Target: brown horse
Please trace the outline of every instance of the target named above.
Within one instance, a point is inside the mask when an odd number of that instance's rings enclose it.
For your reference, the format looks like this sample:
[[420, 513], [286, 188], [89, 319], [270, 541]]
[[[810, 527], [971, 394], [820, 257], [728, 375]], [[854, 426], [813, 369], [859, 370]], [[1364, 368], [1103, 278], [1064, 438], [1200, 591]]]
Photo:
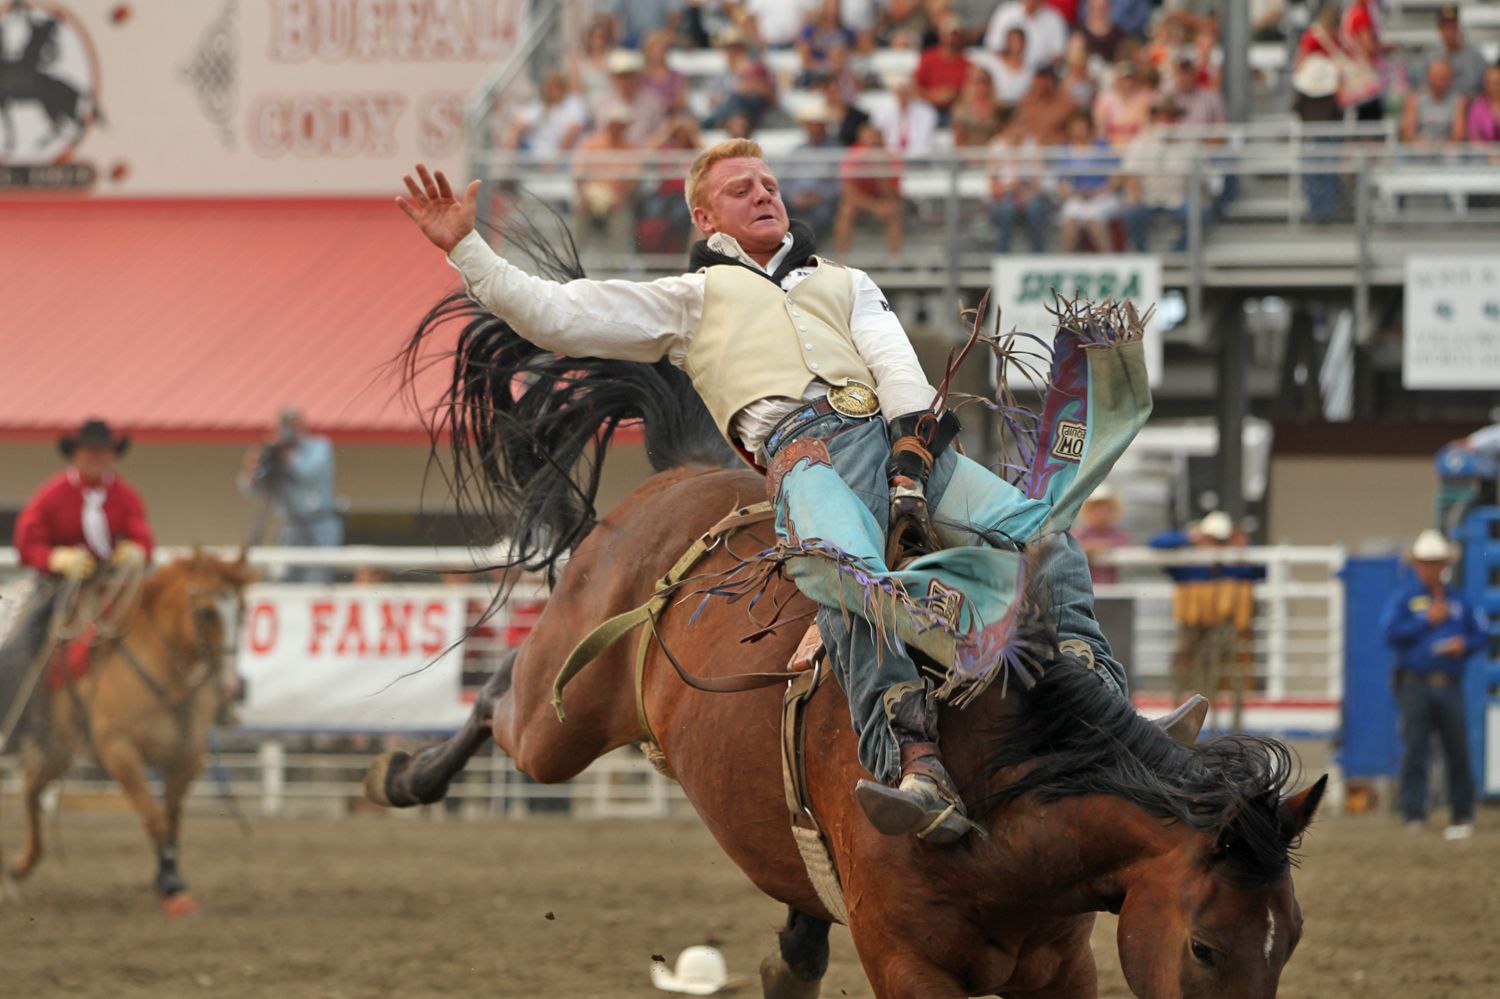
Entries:
[[[1031, 691], [993, 687], [965, 710], [946, 709], [941, 720], [945, 758], [983, 834], [946, 848], [875, 832], [851, 794], [862, 776], [847, 705], [834, 684], [823, 685], [805, 709], [807, 781], [812, 811], [827, 837], [857, 951], [877, 996], [929, 999], [966, 996], [1089, 997], [1098, 993], [1089, 935], [1098, 910], [1119, 913], [1119, 955], [1131, 988], [1143, 997], [1271, 997], [1302, 931], [1288, 855], [1317, 808], [1324, 781], [1283, 801], [1291, 763], [1280, 744], [1246, 737], [1180, 746], [1071, 660], [1055, 661]], [[387, 755], [373, 765], [365, 786], [374, 800], [399, 807], [438, 800], [469, 757], [492, 736], [524, 772], [544, 782], [566, 781], [610, 749], [646, 739], [635, 691], [633, 640], [610, 647], [567, 688], [565, 722], [550, 704], [554, 678], [571, 649], [602, 620], [643, 604], [680, 554], [722, 516], [764, 498], [764, 482], [750, 471], [702, 467], [725, 452], [682, 376], [669, 366], [549, 358], [482, 316], [464, 329], [442, 427], [454, 441], [450, 475], [457, 494], [506, 524], [521, 559], [535, 568], [572, 549], [546, 611], [524, 645], [491, 679], [463, 731], [413, 756]], [[813, 608], [782, 580], [753, 607], [681, 592], [659, 621], [645, 666], [641, 710], [669, 768], [720, 845], [760, 889], [791, 907], [779, 949], [761, 967], [766, 996], [816, 997], [826, 964], [830, 909], [814, 888], [790, 829], [780, 763], [781, 691], [708, 694], [683, 682], [670, 660], [705, 678], [777, 669], [789, 661]], [[575, 467], [597, 468], [614, 426], [629, 417], [644, 417], [648, 454], [662, 471], [600, 521], [591, 516], [596, 479], [570, 477]], [[774, 541], [765, 525], [746, 530], [715, 549], [694, 572], [709, 578]], [[432, 312], [413, 345], [444, 319], [471, 315], [457, 297]]]
[[[23, 748], [25, 802], [29, 820], [28, 843], [9, 873], [19, 881], [29, 875], [43, 857], [41, 797], [46, 787], [66, 772], [79, 748], [87, 748], [122, 789], [140, 818], [157, 852], [158, 868], [153, 884], [169, 914], [182, 915], [197, 911], [177, 864], [182, 802], [202, 767], [208, 730], [222, 701], [223, 654], [227, 630], [220, 602], [239, 604], [251, 574], [243, 556], [235, 563], [196, 553], [153, 570], [143, 581], [136, 609], [125, 618], [121, 633], [94, 646], [89, 672], [50, 694], [44, 723]], [[161, 771], [164, 786], [160, 803], [152, 793], [147, 772], [151, 766]]]

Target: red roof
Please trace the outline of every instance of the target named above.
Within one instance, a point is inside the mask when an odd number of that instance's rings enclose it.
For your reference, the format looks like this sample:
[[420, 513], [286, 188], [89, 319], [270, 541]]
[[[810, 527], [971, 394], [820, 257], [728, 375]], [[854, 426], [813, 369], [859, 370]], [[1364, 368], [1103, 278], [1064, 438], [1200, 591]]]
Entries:
[[[21, 199], [0, 203], [0, 436], [52, 435], [95, 415], [132, 434], [155, 439], [260, 437], [283, 405], [300, 406], [310, 427], [343, 438], [415, 437], [422, 424], [385, 368], [431, 303], [458, 284], [458, 276], [390, 201], [72, 201]], [[438, 365], [419, 384], [422, 399], [435, 399], [447, 374]]]

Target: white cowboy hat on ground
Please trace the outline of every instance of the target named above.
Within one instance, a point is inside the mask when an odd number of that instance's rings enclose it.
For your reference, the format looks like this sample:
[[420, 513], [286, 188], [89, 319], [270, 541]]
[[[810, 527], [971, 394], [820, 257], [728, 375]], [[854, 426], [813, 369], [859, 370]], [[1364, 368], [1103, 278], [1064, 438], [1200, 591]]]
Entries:
[[677, 958], [675, 969], [669, 970], [663, 962], [653, 961], [650, 971], [652, 983], [657, 989], [668, 992], [695, 995], [712, 995], [730, 984], [725, 961], [721, 953], [713, 946], [697, 945], [684, 949]]
[[1433, 529], [1426, 529], [1418, 535], [1412, 548], [1411, 556], [1414, 561], [1447, 561], [1453, 556], [1452, 547], [1442, 533]]

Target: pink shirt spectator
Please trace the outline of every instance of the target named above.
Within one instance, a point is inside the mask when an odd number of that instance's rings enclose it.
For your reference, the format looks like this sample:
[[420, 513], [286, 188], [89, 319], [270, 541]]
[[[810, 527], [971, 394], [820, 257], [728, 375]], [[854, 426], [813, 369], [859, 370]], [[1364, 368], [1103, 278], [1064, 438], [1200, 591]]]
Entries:
[[1482, 96], [1471, 102], [1467, 118], [1466, 136], [1468, 141], [1495, 143], [1500, 142], [1500, 111]]
[[1094, 121], [1100, 135], [1113, 146], [1122, 146], [1135, 136], [1149, 120], [1152, 94], [1144, 89], [1127, 98], [1113, 90], [1104, 91], [1096, 98], [1093, 109]]

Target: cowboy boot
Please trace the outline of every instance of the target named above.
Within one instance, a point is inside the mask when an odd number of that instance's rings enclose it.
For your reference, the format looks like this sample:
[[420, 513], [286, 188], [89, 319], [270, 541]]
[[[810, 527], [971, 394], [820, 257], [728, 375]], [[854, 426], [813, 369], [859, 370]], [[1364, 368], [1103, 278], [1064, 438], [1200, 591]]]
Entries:
[[956, 842], [972, 828], [962, 801], [937, 752], [937, 704], [924, 683], [913, 682], [894, 685], [883, 697], [885, 711], [901, 751], [901, 772], [895, 788], [868, 779], [857, 782], [855, 798], [876, 829], [887, 835], [913, 834], [930, 843], [941, 845]]

